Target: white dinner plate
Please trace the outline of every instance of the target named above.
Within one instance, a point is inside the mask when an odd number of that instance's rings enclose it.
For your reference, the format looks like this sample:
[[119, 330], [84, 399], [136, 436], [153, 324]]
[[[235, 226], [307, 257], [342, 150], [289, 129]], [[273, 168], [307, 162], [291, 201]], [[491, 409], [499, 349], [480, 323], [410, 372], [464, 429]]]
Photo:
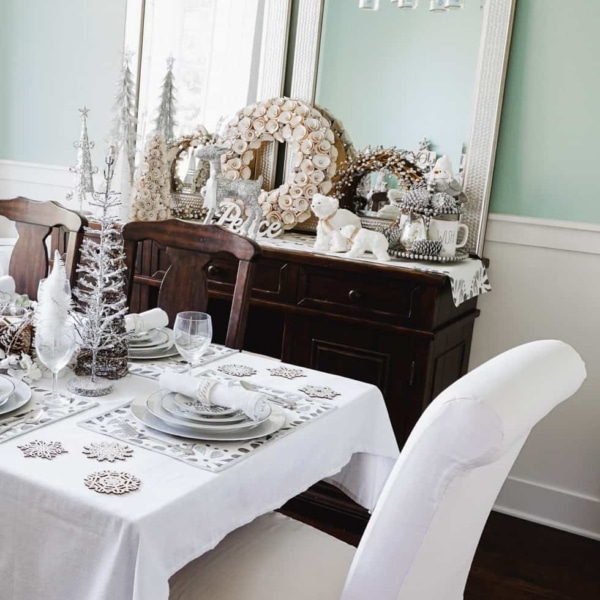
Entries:
[[238, 431], [240, 432], [252, 429], [258, 426], [269, 418], [271, 413], [262, 419], [253, 421], [247, 418], [242, 421], [233, 423], [195, 422], [181, 417], [177, 417], [168, 412], [163, 408], [161, 403], [164, 396], [172, 393], [166, 390], [159, 390], [151, 395], [147, 400], [146, 405], [150, 413], [157, 418], [166, 423], [178, 427], [185, 427], [196, 431], [207, 432], [229, 432]]
[[286, 415], [281, 407], [273, 406], [271, 415], [266, 421], [249, 431], [213, 432], [197, 431], [188, 427], [173, 426], [162, 421], [151, 414], [146, 406], [146, 398], [142, 396], [135, 399], [131, 405], [131, 413], [146, 426], [161, 432], [189, 439], [216, 441], [244, 441], [266, 436], [276, 432], [286, 424]]
[[4, 405], [8, 400], [15, 390], [14, 382], [9, 376], [0, 375], [0, 407]]
[[175, 345], [171, 343], [170, 344], [156, 348], [145, 348], [143, 349], [129, 348], [128, 357], [132, 360], [145, 360], [158, 359], [176, 356], [180, 355]]
[[197, 411], [194, 409], [189, 409], [183, 404], [177, 401], [178, 398], [185, 398], [180, 394], [169, 393], [164, 396], [161, 401], [162, 408], [174, 416], [192, 421], [216, 423], [230, 423], [242, 421], [247, 418], [243, 412], [233, 409], [227, 409], [223, 407], [211, 407], [214, 408], [223, 408], [223, 412], [210, 411], [212, 412]]
[[130, 337], [129, 341], [129, 345], [131, 349], [156, 348], [161, 347], [167, 344], [173, 344], [171, 331], [165, 328], [161, 329], [156, 329], [146, 332], [147, 336], [142, 338], [136, 337]]
[[[21, 381], [15, 379], [13, 382], [15, 387], [15, 391], [9, 398], [4, 405], [0, 406], [0, 415], [5, 415], [24, 406], [31, 398], [32, 392], [28, 385]], [[0, 423], [1, 425], [1, 418]]]

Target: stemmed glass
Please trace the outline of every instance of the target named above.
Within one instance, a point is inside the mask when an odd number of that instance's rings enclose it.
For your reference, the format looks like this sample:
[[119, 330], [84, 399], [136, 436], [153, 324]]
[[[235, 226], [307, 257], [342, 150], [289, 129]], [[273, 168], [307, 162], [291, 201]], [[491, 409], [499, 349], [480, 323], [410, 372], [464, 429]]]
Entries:
[[71, 358], [76, 348], [76, 342], [75, 329], [72, 324], [66, 323], [59, 326], [38, 328], [35, 335], [35, 346], [38, 358], [52, 373], [53, 382], [51, 395], [48, 399], [57, 404], [63, 404], [63, 398], [57, 391], [57, 380], [59, 371], [67, 365]]
[[192, 370], [198, 363], [210, 344], [212, 339], [212, 323], [210, 315], [202, 312], [190, 311], [177, 313], [173, 329], [175, 345], [178, 351], [188, 364], [187, 373], [191, 374]]

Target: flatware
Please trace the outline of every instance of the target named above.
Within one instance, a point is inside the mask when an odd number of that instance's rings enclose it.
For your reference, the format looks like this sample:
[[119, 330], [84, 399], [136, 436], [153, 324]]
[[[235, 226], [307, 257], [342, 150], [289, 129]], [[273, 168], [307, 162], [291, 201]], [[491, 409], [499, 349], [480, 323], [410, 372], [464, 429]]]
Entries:
[[39, 408], [35, 408], [13, 416], [10, 418], [0, 423], [0, 434], [18, 424], [31, 424], [36, 422], [42, 415], [44, 411]]
[[245, 389], [249, 391], [258, 391], [264, 394], [267, 398], [267, 400], [275, 404], [277, 404], [285, 408], [292, 409], [296, 408], [296, 403], [294, 400], [277, 397], [264, 392], [261, 388], [250, 383], [245, 381], [239, 381], [240, 385]]

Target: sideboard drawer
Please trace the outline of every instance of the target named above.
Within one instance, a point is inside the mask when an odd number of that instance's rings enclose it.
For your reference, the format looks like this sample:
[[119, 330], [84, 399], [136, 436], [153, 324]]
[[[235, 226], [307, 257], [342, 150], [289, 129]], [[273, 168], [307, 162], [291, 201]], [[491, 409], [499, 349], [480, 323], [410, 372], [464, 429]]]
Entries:
[[[290, 266], [285, 262], [260, 258], [260, 268], [256, 268], [252, 280], [252, 297], [257, 298], [282, 302], [288, 301], [285, 296], [293, 286], [289, 286], [289, 276]], [[230, 260], [217, 258], [212, 260], [206, 267], [207, 276], [210, 290], [226, 291], [233, 293], [237, 272], [237, 263]]]
[[299, 287], [298, 306], [351, 315], [365, 315], [365, 312], [371, 313], [372, 318], [412, 319], [421, 296], [421, 286], [413, 281], [406, 281], [396, 278], [377, 278], [355, 275], [345, 277], [343, 272], [331, 270], [312, 269], [303, 271]]

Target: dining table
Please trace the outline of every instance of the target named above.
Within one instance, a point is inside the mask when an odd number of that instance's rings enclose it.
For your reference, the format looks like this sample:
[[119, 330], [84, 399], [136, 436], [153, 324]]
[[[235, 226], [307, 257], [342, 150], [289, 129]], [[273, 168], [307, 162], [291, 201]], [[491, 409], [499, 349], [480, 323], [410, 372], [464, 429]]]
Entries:
[[[190, 440], [154, 429], [136, 418], [134, 406], [141, 407], [159, 388], [158, 378], [165, 369], [178, 367], [174, 360], [131, 362], [129, 375], [114, 382], [113, 392], [104, 397], [83, 399], [67, 392], [68, 372], [59, 379], [64, 405], [48, 409], [47, 422], [20, 421], [16, 428], [0, 423], [0, 600], [169, 600], [169, 578], [189, 562], [215, 547], [228, 533], [279, 507], [323, 478], [372, 511], [399, 452], [381, 391], [371, 384], [284, 363], [268, 357], [235, 351], [216, 351], [193, 374], [262, 391], [285, 420], [282, 427], [260, 438], [241, 441]], [[49, 378], [31, 382], [32, 402], [47, 408]]]

